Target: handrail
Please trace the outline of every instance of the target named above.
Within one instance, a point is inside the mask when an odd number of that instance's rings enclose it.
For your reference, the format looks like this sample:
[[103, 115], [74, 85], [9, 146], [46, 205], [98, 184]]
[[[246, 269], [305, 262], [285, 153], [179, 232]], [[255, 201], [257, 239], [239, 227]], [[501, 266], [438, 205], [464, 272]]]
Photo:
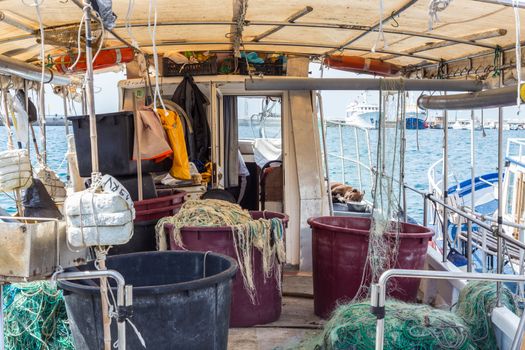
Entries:
[[118, 271], [112, 270], [96, 270], [94, 271], [64, 272], [57, 273], [51, 277], [54, 280], [79, 280], [92, 279], [111, 278], [115, 280], [117, 284], [117, 297], [118, 317], [117, 321], [118, 325], [118, 350], [126, 350], [126, 319], [125, 315], [126, 311], [124, 308], [128, 308], [132, 306], [132, 290], [131, 286], [126, 286], [124, 278]]
[[[418, 270], [392, 269], [384, 272], [380, 277], [377, 283], [371, 285], [371, 313], [376, 316], [376, 339], [375, 350], [382, 350], [384, 341], [384, 320], [385, 312], [386, 284], [390, 278], [394, 277], [415, 278], [442, 279], [467, 280], [489, 281], [500, 282], [525, 282], [525, 276], [521, 275], [509, 275], [501, 274], [479, 273], [439, 271]], [[516, 334], [512, 342], [511, 350], [517, 350], [521, 347], [523, 333], [525, 326], [525, 313], [522, 313]]]

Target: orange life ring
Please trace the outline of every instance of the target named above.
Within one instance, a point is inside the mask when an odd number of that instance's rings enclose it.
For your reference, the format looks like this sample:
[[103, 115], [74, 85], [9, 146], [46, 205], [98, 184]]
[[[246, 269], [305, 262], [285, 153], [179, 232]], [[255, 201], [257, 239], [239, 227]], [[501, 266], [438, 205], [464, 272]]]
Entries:
[[335, 56], [328, 56], [324, 62], [328, 67], [340, 70], [351, 72], [371, 73], [383, 76], [390, 76], [395, 75], [402, 69], [399, 66], [376, 59], [360, 57], [358, 56], [346, 56], [339, 55]]
[[[93, 66], [94, 70], [106, 68], [113, 66], [120, 63], [126, 63], [131, 62], [134, 58], [134, 51], [130, 48], [122, 48], [118, 49], [114, 49], [102, 50], [94, 61]], [[68, 69], [74, 62], [76, 59], [76, 55], [67, 55], [54, 59], [54, 65], [60, 73], [83, 72], [87, 70], [86, 63], [85, 54], [82, 54], [78, 64], [71, 70]]]

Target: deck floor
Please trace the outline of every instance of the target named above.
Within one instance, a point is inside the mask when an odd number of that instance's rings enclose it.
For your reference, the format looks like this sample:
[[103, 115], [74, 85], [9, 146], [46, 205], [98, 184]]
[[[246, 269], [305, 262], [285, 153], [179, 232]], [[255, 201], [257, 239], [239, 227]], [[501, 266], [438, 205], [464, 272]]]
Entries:
[[316, 336], [320, 334], [324, 321], [315, 315], [313, 311], [313, 300], [312, 279], [311, 275], [291, 272], [287, 272], [284, 276], [283, 287], [283, 303], [282, 313], [280, 319], [273, 323], [247, 328], [231, 328], [229, 334], [228, 349], [233, 350], [283, 350], [301, 347], [307, 349], [313, 347], [312, 339]]

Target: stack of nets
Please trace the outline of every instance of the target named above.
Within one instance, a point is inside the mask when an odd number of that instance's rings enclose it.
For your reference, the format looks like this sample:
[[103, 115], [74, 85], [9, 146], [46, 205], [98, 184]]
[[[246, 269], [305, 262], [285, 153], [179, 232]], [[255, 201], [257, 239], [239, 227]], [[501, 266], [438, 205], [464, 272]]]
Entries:
[[[386, 301], [385, 309], [384, 338], [384, 350], [421, 349], [451, 349], [468, 350], [472, 349], [493, 350], [498, 348], [491, 320], [491, 314], [497, 303], [496, 283], [490, 282], [470, 282], [461, 292], [457, 303], [454, 312], [439, 310], [423, 304], [409, 304], [392, 299]], [[316, 341], [317, 349], [328, 350], [360, 350], [375, 349], [376, 317], [370, 313], [370, 303], [365, 301], [340, 305], [326, 325], [320, 340]], [[502, 305], [516, 313], [517, 307], [512, 292], [503, 286], [500, 298]]]
[[[459, 316], [464, 319], [465, 323], [470, 327], [473, 339], [479, 349], [484, 350], [498, 349], [491, 319], [492, 310], [497, 306], [497, 284], [492, 282], [478, 281], [476, 282], [470, 282], [460, 293], [457, 304], [454, 311]], [[501, 305], [506, 307], [516, 314], [517, 307], [511, 291], [503, 286], [500, 296]]]
[[75, 350], [69, 326], [64, 302], [61, 291], [57, 290], [56, 284], [52, 283], [39, 281], [29, 283], [8, 285], [4, 286], [3, 303], [5, 316], [4, 335], [6, 350]]
[[[469, 350], [478, 349], [473, 342], [469, 328], [460, 317], [450, 312], [432, 308], [426, 305], [410, 304], [388, 299], [385, 306], [386, 311], [384, 329], [384, 350], [419, 349], [438, 350], [442, 349]], [[326, 325], [318, 349], [327, 350], [375, 350], [376, 317], [370, 313], [370, 302], [359, 302], [340, 306]]]
[[240, 270], [246, 289], [254, 301], [255, 285], [253, 277], [253, 248], [257, 249], [261, 253], [263, 260], [263, 270], [266, 278], [274, 275], [280, 287], [281, 275], [281, 265], [285, 260], [285, 248], [283, 238], [284, 227], [282, 222], [279, 218], [253, 220], [248, 211], [242, 209], [239, 205], [220, 200], [209, 199], [205, 200], [195, 200], [186, 202], [175, 216], [163, 218], [158, 221], [156, 228], [158, 243], [165, 241], [164, 232], [164, 225], [168, 223], [174, 226], [172, 238], [178, 246], [184, 247], [181, 235], [181, 227], [232, 227], [234, 243]]

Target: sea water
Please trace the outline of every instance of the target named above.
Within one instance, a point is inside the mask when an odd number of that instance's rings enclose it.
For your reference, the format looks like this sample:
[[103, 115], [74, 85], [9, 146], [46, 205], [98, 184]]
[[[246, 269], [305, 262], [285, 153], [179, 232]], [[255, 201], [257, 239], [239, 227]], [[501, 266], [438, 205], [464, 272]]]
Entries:
[[[427, 173], [430, 166], [441, 159], [443, 151], [443, 130], [425, 129], [427, 130], [407, 130], [406, 134], [407, 140], [405, 159], [406, 176], [405, 181], [408, 185], [424, 191], [428, 189], [428, 180]], [[336, 156], [341, 154], [341, 144], [345, 157], [356, 160], [357, 156], [356, 149], [359, 149], [360, 160], [363, 164], [368, 165], [368, 143], [370, 146], [373, 166], [375, 161], [375, 144], [377, 140], [377, 130], [369, 130], [369, 143], [363, 131], [358, 132], [358, 148], [355, 142], [355, 132], [353, 128], [343, 126], [340, 131], [338, 127], [328, 127], [326, 140], [329, 163], [329, 175], [332, 182], [343, 180], [343, 169], [341, 159]], [[449, 172], [452, 176], [448, 183], [452, 186], [458, 181], [470, 179], [470, 130], [448, 130], [449, 136]], [[497, 171], [497, 130], [489, 129], [484, 137], [482, 131], [475, 131], [475, 155], [476, 159], [475, 170], [478, 175]], [[65, 157], [67, 146], [64, 127], [53, 126], [47, 128], [47, 160], [50, 167], [65, 181], [67, 173], [67, 164]], [[365, 191], [367, 199], [371, 200], [370, 174], [363, 166], [361, 170], [361, 185], [357, 168], [352, 161], [344, 161], [345, 183]], [[420, 222], [422, 221], [423, 205], [421, 196], [407, 190], [407, 212], [409, 216]], [[15, 209], [14, 203], [10, 198], [11, 194], [0, 194], [0, 207], [14, 213]], [[514, 138], [525, 137], [525, 131], [504, 131], [505, 146], [508, 138]], [[7, 134], [5, 128], [0, 128], [0, 140], [7, 140]], [[31, 148], [32, 162], [36, 164], [35, 151]], [[0, 150], [6, 149], [7, 141], [0, 145]], [[36, 129], [37, 139], [41, 136]], [[343, 142], [339, 143], [341, 135]]]

